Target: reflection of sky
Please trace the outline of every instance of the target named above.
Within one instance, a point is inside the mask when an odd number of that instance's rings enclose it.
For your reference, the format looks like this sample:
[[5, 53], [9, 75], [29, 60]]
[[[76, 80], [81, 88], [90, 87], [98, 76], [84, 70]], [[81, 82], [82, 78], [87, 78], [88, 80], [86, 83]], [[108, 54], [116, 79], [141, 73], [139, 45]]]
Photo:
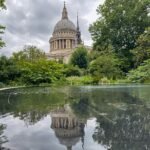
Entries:
[[[58, 140], [55, 136], [54, 132], [50, 127], [51, 123], [51, 119], [50, 116], [45, 117], [45, 118], [34, 125], [28, 126], [23, 121], [18, 118], [14, 118], [13, 116], [8, 116], [8, 117], [0, 119], [0, 122], [7, 125], [7, 128], [4, 133], [7, 137], [9, 141], [9, 142], [4, 145], [5, 147], [10, 148], [13, 150], [66, 150], [65, 146], [61, 145]], [[85, 128], [85, 134], [84, 149], [87, 150], [105, 150], [105, 148], [93, 141], [92, 136], [95, 128], [96, 122], [95, 118], [90, 120], [88, 120], [86, 125]], [[82, 143], [80, 142], [73, 147], [73, 150], [82, 150]]]

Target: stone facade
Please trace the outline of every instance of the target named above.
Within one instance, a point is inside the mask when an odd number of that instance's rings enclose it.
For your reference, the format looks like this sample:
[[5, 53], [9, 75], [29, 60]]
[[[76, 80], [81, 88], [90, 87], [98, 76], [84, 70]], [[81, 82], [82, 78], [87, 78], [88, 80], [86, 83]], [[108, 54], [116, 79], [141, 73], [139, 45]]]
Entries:
[[82, 43], [80, 29], [79, 30], [78, 16], [77, 19], [77, 26], [76, 28], [73, 22], [69, 20], [68, 15], [67, 9], [65, 3], [64, 4], [64, 9], [63, 7], [62, 17], [60, 21], [58, 21], [58, 22], [55, 26], [52, 36], [49, 41], [50, 45], [50, 53], [48, 54], [48, 58], [52, 60], [61, 60], [65, 63], [68, 63], [69, 60], [71, 55], [72, 55], [73, 51], [78, 45]]

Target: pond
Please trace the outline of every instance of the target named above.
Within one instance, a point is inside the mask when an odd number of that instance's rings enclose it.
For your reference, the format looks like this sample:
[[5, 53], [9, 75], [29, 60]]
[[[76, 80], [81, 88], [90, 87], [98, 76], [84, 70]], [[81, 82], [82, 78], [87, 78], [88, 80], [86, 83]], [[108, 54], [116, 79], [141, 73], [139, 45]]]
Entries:
[[38, 87], [15, 89], [0, 91], [0, 150], [150, 150], [150, 85], [127, 85], [123, 86], [89, 86], [67, 87]]

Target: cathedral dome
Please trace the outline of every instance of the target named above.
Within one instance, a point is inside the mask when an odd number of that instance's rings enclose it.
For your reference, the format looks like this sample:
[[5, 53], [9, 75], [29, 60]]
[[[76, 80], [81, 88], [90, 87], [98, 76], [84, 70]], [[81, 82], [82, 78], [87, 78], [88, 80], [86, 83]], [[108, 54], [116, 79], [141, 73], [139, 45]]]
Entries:
[[59, 21], [56, 25], [54, 29], [54, 32], [59, 32], [60, 31], [67, 30], [76, 31], [76, 28], [73, 22], [68, 19], [63, 19]]
[[50, 46], [50, 53], [49, 58], [51, 59], [58, 60], [62, 60], [67, 63], [69, 60], [74, 50], [81, 42], [81, 34], [79, 30], [79, 26], [78, 19], [77, 17], [77, 26], [69, 19], [67, 9], [65, 4], [64, 2], [63, 12], [62, 10], [62, 15], [61, 19], [57, 22], [54, 28], [52, 35], [49, 40]]

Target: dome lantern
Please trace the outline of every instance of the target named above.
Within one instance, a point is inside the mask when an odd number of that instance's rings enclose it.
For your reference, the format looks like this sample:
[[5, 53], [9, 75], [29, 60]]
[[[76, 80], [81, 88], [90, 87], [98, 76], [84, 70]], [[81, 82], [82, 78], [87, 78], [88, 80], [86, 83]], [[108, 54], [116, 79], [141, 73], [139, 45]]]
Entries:
[[62, 19], [68, 19], [68, 15], [65, 2], [64, 1], [64, 6], [62, 14]]

